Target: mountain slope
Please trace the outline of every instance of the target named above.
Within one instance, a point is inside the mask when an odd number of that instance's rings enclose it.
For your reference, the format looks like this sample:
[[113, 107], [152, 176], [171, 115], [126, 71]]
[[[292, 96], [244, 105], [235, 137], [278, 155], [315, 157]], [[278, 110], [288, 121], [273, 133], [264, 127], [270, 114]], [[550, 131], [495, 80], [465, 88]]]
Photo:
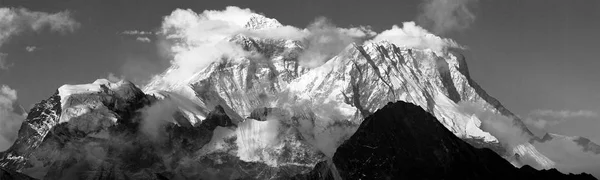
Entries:
[[528, 166], [517, 168], [490, 150], [486, 149], [476, 149], [458, 138], [444, 127], [436, 118], [422, 109], [418, 106], [404, 102], [389, 103], [364, 120], [360, 127], [353, 136], [339, 147], [332, 160], [333, 163], [321, 162], [310, 174], [303, 176], [298, 176], [299, 179], [446, 179], [596, 179], [589, 174], [573, 175], [574, 174], [564, 175], [554, 169], [550, 170], [537, 171]]

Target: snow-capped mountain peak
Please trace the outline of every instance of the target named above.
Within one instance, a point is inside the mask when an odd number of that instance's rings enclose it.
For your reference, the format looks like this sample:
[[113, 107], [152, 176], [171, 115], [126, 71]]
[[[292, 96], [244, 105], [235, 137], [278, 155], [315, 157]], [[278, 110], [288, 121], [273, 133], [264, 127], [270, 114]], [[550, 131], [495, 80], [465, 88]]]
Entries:
[[262, 15], [257, 14], [253, 14], [248, 21], [244, 27], [248, 29], [257, 30], [262, 29], [277, 28], [283, 26], [278, 20], [270, 18], [268, 18]]

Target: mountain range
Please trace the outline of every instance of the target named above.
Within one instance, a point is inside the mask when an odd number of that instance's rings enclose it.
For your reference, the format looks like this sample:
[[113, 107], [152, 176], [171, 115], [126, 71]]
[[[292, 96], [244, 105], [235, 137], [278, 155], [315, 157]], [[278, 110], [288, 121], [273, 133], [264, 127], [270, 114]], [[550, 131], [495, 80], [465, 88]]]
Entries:
[[[23, 180], [21, 173], [39, 179], [330, 179], [369, 179], [396, 178], [429, 179], [534, 178], [553, 177], [594, 179], [589, 175], [564, 175], [556, 170], [535, 170], [555, 168], [556, 162], [537, 150], [533, 143], [556, 139], [575, 142], [587, 151], [599, 154], [599, 146], [584, 138], [549, 134], [540, 138], [534, 136], [520, 119], [482, 89], [470, 76], [466, 61], [460, 49], [433, 50], [425, 48], [403, 47], [387, 41], [371, 41], [350, 43], [317, 67], [307, 67], [301, 59], [311, 44], [293, 39], [257, 37], [246, 32], [222, 39], [241, 47], [247, 54], [240, 56], [222, 57], [184, 77], [175, 76], [183, 67], [173, 65], [141, 88], [126, 80], [116, 81], [101, 79], [89, 84], [64, 85], [30, 110], [13, 146], [0, 154], [1, 176]], [[255, 14], [247, 18], [244, 28], [252, 30], [262, 30], [283, 27], [277, 20]], [[518, 141], [508, 137], [496, 128], [497, 123], [517, 131]], [[465, 170], [456, 167], [466, 165]]]

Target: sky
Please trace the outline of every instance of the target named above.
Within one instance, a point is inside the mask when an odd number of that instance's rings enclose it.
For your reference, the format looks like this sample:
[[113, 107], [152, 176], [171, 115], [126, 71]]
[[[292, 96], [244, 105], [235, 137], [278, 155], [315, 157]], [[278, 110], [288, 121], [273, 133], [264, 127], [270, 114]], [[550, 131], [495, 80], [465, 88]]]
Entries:
[[[35, 21], [39, 26], [24, 27], [24, 31], [11, 34], [6, 40], [0, 32], [0, 49], [5, 67], [0, 69], [0, 85], [8, 86], [6, 99], [14, 99], [26, 109], [51, 95], [63, 84], [74, 84], [89, 83], [99, 78], [107, 78], [111, 73], [117, 76], [144, 77], [164, 70], [169, 64], [160, 51], [160, 45], [155, 36], [138, 34], [158, 30], [164, 17], [177, 8], [191, 9], [196, 12], [212, 9], [222, 10], [228, 5], [251, 9], [277, 19], [284, 24], [305, 28], [318, 17], [326, 17], [339, 27], [369, 25], [377, 33], [408, 21], [414, 21], [441, 36], [450, 38], [467, 47], [464, 53], [467, 59], [472, 78], [510, 110], [521, 117], [532, 128], [560, 134], [585, 136], [600, 144], [600, 70], [600, 33], [600, 0], [527, 0], [455, 0], [467, 5], [467, 22], [457, 22], [461, 26], [452, 31], [439, 31], [440, 28], [419, 20], [422, 9], [427, 8], [421, 0], [390, 0], [360, 1], [356, 0], [298, 1], [263, 0], [256, 1], [226, 0], [215, 1], [185, 0], [164, 1], [152, 0], [88, 0], [84, 1], [68, 0], [43, 1], [35, 0], [0, 0], [0, 7], [23, 8], [29, 10], [32, 19], [41, 15], [31, 12], [42, 12], [55, 18]], [[64, 22], [58, 25], [44, 24], [45, 21]], [[141, 83], [145, 79], [132, 79]], [[5, 30], [0, 21], [0, 31]], [[131, 35], [137, 29], [137, 35]]]

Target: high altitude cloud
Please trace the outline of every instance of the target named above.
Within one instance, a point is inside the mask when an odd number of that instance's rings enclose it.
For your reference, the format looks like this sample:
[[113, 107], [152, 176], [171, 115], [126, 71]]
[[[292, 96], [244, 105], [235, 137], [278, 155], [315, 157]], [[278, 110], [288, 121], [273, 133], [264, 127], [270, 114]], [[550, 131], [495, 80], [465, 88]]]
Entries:
[[561, 122], [563, 121], [559, 120], [552, 120], [537, 118], [528, 117], [524, 119], [524, 123], [525, 123], [536, 128], [540, 130], [546, 129], [547, 127], [555, 125], [560, 123]]
[[556, 125], [569, 120], [581, 119], [582, 118], [587, 119], [592, 118], [596, 118], [600, 117], [600, 116], [597, 112], [586, 110], [571, 111], [569, 110], [543, 110], [539, 109], [533, 111], [529, 113], [529, 117], [525, 118], [524, 121], [525, 123], [534, 127], [542, 130], [548, 127]]
[[530, 113], [535, 116], [549, 117], [561, 119], [576, 118], [593, 118], [600, 117], [598, 113], [593, 111], [585, 110], [574, 111], [564, 110], [556, 111], [558, 110], [535, 110]]
[[37, 50], [38, 48], [35, 46], [29, 46], [25, 47], [25, 50], [28, 52], [32, 52]]
[[[567, 173], [576, 173], [587, 172], [596, 175], [600, 175], [600, 155], [585, 152], [584, 149], [570, 138], [555, 138], [549, 141], [532, 143], [538, 151], [556, 163], [555, 166], [559, 171]], [[525, 133], [521, 127], [517, 126], [513, 123], [513, 119], [484, 110], [480, 107], [474, 104], [461, 102], [459, 105], [462, 111], [468, 113], [473, 113], [482, 120], [482, 129], [489, 132], [510, 148], [516, 145], [528, 142], [531, 137]], [[553, 121], [543, 122], [538, 122], [541, 119], [526, 119], [525, 122], [532, 121], [536, 121], [540, 127], [549, 126], [542, 123], [553, 123]], [[580, 115], [589, 113], [580, 113], [576, 111], [570, 111], [570, 113], [557, 113], [560, 115], [571, 115], [575, 114]], [[526, 161], [524, 162], [534, 167], [538, 164]], [[538, 111], [542, 114], [551, 114], [546, 111]]]
[[163, 78], [168, 82], [174, 82], [191, 77], [194, 73], [211, 63], [218, 60], [225, 55], [235, 56], [245, 54], [242, 48], [230, 42], [223, 40], [227, 37], [241, 30], [243, 26], [243, 20], [247, 20], [251, 13], [250, 9], [242, 9], [235, 7], [229, 7], [223, 11], [208, 11], [198, 14], [190, 10], [177, 9], [163, 19], [162, 27], [160, 33], [165, 36], [168, 41], [172, 42], [169, 50], [173, 53], [173, 58], [170, 63], [174, 66], [174, 70]]
[[401, 28], [395, 25], [390, 29], [382, 32], [373, 39], [374, 42], [386, 40], [396, 45], [401, 47], [421, 49], [430, 49], [436, 52], [443, 52], [445, 49], [453, 47], [456, 48], [462, 48], [459, 44], [452, 40], [439, 37], [418, 26], [413, 22], [405, 22]]
[[493, 135], [494, 137], [498, 138], [500, 142], [504, 144], [508, 151], [512, 151], [514, 147], [520, 144], [526, 143], [530, 138], [523, 130], [522, 127], [516, 126], [514, 122], [515, 120], [511, 118], [497, 114], [488, 110], [484, 109], [476, 104], [467, 102], [459, 102], [459, 109], [463, 112], [467, 114], [472, 114], [479, 118], [482, 122], [482, 130], [486, 131]]
[[475, 20], [476, 16], [474, 14], [469, 8], [479, 0], [423, 0], [421, 12], [417, 19], [420, 24], [425, 26], [431, 29], [434, 33], [438, 34], [442, 34], [454, 31], [460, 31], [465, 29], [469, 27], [471, 23]]
[[156, 34], [153, 32], [147, 31], [131, 30], [127, 30], [122, 32], [119, 34], [130, 35], [147, 35]]
[[[22, 8], [8, 8], [4, 7], [0, 9], [0, 47], [11, 39], [12, 36], [25, 32], [32, 31], [38, 32], [45, 29], [48, 29], [53, 32], [65, 33], [74, 31], [75, 29], [79, 27], [79, 23], [72, 18], [70, 11], [63, 11], [55, 13], [37, 12]], [[7, 53], [0, 53], [0, 69], [7, 69], [9, 65], [6, 59]]]
[[582, 146], [581, 146], [575, 142], [570, 138], [554, 138], [554, 139], [541, 143], [536, 141], [533, 145], [541, 152], [549, 158], [553, 159], [557, 162], [556, 167], [558, 170], [564, 173], [580, 173], [584, 172], [589, 173], [597, 177], [600, 177], [600, 155], [585, 151]]
[[[9, 87], [5, 85], [1, 85], [0, 88], [0, 151], [3, 151], [10, 147], [17, 137], [17, 132], [22, 122], [25, 118], [24, 112], [19, 106], [16, 106], [15, 102], [17, 99], [17, 92]], [[15, 109], [15, 107], [19, 107], [19, 108]]]
[[148, 36], [157, 34], [154, 32], [149, 31], [131, 30], [127, 30], [119, 33], [118, 34], [129, 36], [134, 36], [136, 41], [147, 43], [151, 42], [152, 41]]
[[142, 42], [148, 43], [151, 42], [151, 41], [152, 40], [147, 37], [137, 37], [136, 40]]
[[316, 19], [313, 23], [308, 26], [307, 30], [308, 34], [304, 40], [308, 46], [298, 59], [300, 65], [311, 68], [318, 67], [334, 56], [338, 54], [345, 48], [353, 42], [357, 42], [364, 38], [375, 35], [375, 33], [368, 29], [351, 28], [351, 29], [338, 28], [325, 18], [321, 17]]

